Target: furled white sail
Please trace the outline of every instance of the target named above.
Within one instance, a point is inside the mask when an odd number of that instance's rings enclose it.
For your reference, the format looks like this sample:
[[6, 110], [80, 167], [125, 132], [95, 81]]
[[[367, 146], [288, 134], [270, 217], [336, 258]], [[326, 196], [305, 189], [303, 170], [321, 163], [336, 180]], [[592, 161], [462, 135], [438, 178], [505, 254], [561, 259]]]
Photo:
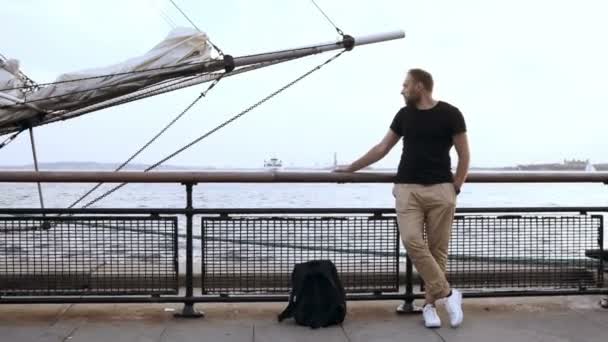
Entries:
[[[403, 31], [397, 31], [358, 37], [294, 48], [237, 57], [211, 58], [211, 47], [206, 34], [194, 29], [178, 28], [170, 32], [166, 38], [144, 55], [110, 66], [63, 74], [54, 83], [38, 87], [29, 87], [32, 83], [19, 70], [19, 63], [15, 60], [0, 59], [0, 135], [21, 131], [24, 127], [41, 125], [61, 120], [69, 119], [105, 108], [214, 80], [220, 77], [226, 77], [311, 55], [339, 49], [350, 49], [354, 46], [371, 44], [405, 37]], [[219, 72], [222, 70], [231, 71], [227, 73]], [[30, 88], [14, 89], [25, 86]]]
[[129, 93], [176, 76], [183, 72], [211, 59], [211, 50], [206, 34], [193, 29], [177, 28], [170, 32], [166, 38], [142, 56], [132, 58], [120, 63], [104, 67], [73, 72], [60, 75], [54, 83], [27, 94], [15, 88], [24, 85], [19, 78], [18, 61], [10, 60], [0, 65], [0, 89], [10, 89], [0, 91], [0, 127], [31, 118], [42, 112], [54, 112], [60, 110], [68, 110]]

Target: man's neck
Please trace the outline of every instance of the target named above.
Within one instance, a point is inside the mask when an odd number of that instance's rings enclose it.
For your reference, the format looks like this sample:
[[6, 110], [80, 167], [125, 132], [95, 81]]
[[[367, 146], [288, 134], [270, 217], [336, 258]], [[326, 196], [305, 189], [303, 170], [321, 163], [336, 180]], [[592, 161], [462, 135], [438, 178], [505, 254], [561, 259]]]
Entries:
[[417, 109], [422, 110], [427, 110], [433, 108], [438, 102], [436, 100], [429, 96], [429, 97], [422, 97], [416, 106]]

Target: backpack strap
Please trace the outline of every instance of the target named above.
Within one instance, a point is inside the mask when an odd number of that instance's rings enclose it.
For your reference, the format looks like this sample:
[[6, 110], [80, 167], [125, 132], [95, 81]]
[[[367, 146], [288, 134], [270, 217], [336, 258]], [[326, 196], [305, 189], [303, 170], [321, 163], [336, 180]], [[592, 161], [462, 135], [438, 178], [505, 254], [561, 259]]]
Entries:
[[288, 306], [278, 315], [278, 321], [281, 322], [286, 318], [293, 317], [297, 299], [299, 298], [302, 290], [302, 282], [305, 275], [305, 270], [303, 264], [296, 264], [292, 272], [291, 277], [291, 282], [292, 290], [289, 296]]
[[278, 322], [282, 322], [285, 319], [293, 316], [294, 311], [295, 307], [295, 302], [293, 299], [294, 295], [293, 293], [294, 292], [290, 293], [289, 302], [288, 306], [278, 315]]

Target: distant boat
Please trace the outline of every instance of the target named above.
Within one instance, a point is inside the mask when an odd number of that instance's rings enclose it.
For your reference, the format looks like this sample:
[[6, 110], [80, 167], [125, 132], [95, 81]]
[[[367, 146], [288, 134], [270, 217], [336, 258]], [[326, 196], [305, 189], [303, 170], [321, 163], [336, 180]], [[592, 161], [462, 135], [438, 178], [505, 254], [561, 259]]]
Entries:
[[264, 163], [264, 167], [270, 169], [278, 169], [282, 167], [282, 161], [276, 158], [270, 158], [269, 160], [265, 160]]
[[596, 170], [594, 166], [589, 162], [587, 162], [585, 169], [586, 172], [595, 172]]

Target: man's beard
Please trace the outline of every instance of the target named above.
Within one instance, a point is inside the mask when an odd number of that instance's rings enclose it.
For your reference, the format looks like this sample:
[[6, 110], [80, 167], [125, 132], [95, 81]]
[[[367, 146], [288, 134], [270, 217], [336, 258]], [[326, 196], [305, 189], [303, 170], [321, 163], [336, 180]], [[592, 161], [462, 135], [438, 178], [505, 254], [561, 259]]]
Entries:
[[406, 106], [411, 107], [416, 107], [420, 100], [420, 98], [418, 97], [409, 97], [411, 98], [406, 98]]

